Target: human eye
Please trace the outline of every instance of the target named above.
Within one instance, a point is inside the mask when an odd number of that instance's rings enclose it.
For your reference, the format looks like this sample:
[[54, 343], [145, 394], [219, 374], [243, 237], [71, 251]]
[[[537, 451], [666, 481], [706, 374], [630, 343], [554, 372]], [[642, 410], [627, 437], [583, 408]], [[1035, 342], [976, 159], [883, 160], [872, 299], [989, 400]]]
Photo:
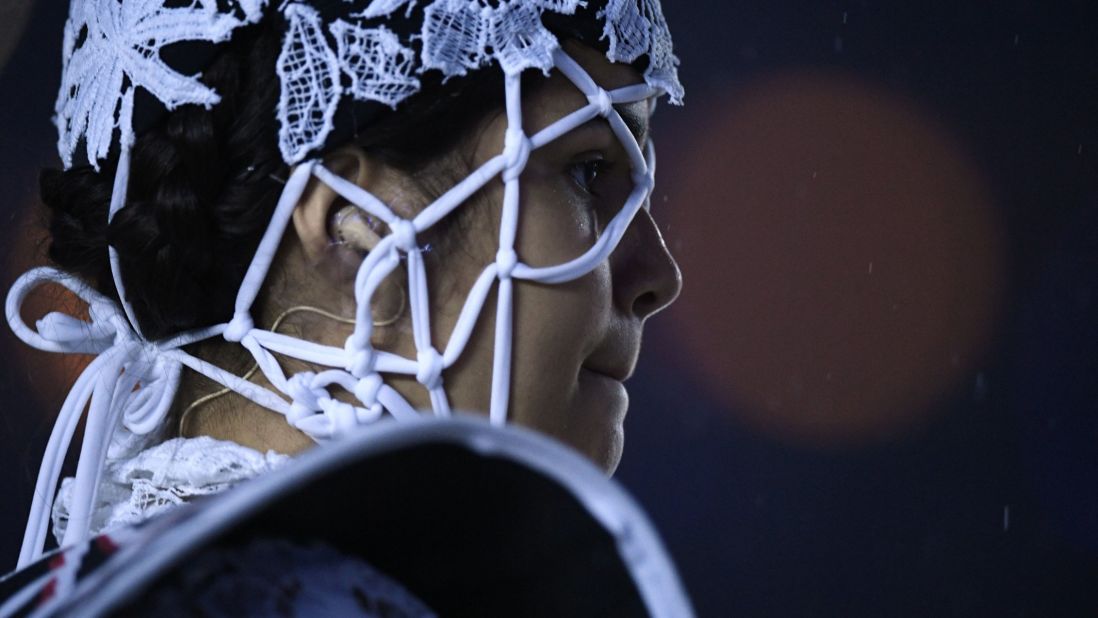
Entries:
[[571, 163], [568, 167], [567, 172], [571, 179], [580, 190], [592, 196], [599, 196], [597, 188], [599, 179], [611, 170], [612, 165], [603, 155], [596, 153], [588, 153]]

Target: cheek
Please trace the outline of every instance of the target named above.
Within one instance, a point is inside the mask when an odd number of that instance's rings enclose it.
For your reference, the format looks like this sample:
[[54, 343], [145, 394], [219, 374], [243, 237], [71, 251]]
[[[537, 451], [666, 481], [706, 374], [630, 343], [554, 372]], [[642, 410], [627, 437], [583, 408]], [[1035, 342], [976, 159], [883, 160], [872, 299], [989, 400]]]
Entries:
[[[611, 287], [609, 266], [605, 262], [586, 275], [568, 283], [551, 285], [519, 281], [516, 293], [515, 327], [517, 360], [526, 363], [530, 369], [540, 365], [540, 373], [557, 386], [574, 383], [578, 369], [608, 326], [611, 312]], [[523, 262], [535, 267], [556, 266], [577, 258], [590, 248], [598, 237], [594, 214], [568, 191], [553, 187], [551, 182], [526, 182], [528, 188], [523, 191], [516, 248]]]
[[577, 440], [570, 434], [578, 428], [575, 416], [583, 413], [584, 386], [580, 378], [580, 368], [600, 342], [609, 327], [610, 319], [609, 269], [604, 265], [580, 279], [560, 285], [545, 285], [522, 282], [516, 286], [513, 361], [513, 411], [521, 423], [547, 431], [574, 445]]
[[592, 247], [597, 239], [597, 221], [595, 213], [575, 192], [564, 187], [560, 181], [552, 178], [540, 179], [531, 178], [528, 182], [524, 176], [519, 213], [519, 228], [515, 247], [525, 264], [535, 267], [555, 266], [573, 260]]
[[[520, 423], [540, 429], [582, 450], [586, 435], [596, 433], [584, 426], [583, 418], [589, 415], [584, 400], [587, 394], [579, 380], [580, 367], [605, 336], [611, 321], [612, 300], [609, 264], [604, 262], [584, 276], [570, 282], [555, 285], [521, 282], [516, 285], [514, 335], [513, 412]], [[522, 260], [533, 266], [554, 266], [574, 259], [590, 248], [596, 237], [595, 223], [589, 211], [580, 204], [571, 203], [563, 194], [533, 190], [522, 204], [522, 217], [517, 248]]]
[[627, 401], [608, 391], [607, 386], [581, 371], [581, 367], [609, 331], [611, 311], [609, 266], [604, 263], [587, 275], [573, 282], [552, 286], [522, 283], [515, 287], [516, 312], [512, 385], [512, 421], [550, 435], [575, 449], [606, 470], [612, 470], [621, 452], [623, 421]]
[[[516, 417], [538, 417], [535, 422], [519, 422], [545, 429], [560, 413], [576, 397], [578, 370], [608, 327], [611, 308], [610, 266], [604, 263], [583, 277], [564, 284], [552, 285], [516, 280], [513, 306], [512, 411]], [[469, 220], [449, 231], [459, 234], [454, 241], [440, 243], [441, 251], [428, 277], [432, 287], [432, 330], [439, 348], [444, 348], [475, 279], [494, 258], [499, 247], [499, 230], [503, 191], [501, 185], [482, 195]], [[566, 191], [536, 178], [529, 179], [524, 175], [515, 248], [523, 262], [536, 267], [557, 265], [578, 257], [592, 245], [597, 234], [592, 213]], [[488, 410], [494, 349], [496, 293], [487, 300], [470, 343], [446, 379], [454, 406]]]

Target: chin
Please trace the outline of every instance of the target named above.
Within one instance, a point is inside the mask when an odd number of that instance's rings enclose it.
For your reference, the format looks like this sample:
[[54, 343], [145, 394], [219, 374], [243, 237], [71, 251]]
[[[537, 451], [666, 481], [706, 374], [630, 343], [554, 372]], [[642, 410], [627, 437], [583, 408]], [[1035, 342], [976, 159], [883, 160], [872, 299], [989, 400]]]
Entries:
[[607, 476], [612, 476], [616, 470], [620, 462], [623, 453], [624, 445], [624, 428], [620, 423], [609, 434], [606, 445], [601, 454], [601, 458], [595, 460], [595, 463], [605, 472]]
[[624, 422], [629, 405], [628, 394], [622, 382], [581, 369], [578, 381], [571, 387], [558, 390], [573, 390], [568, 397], [531, 406], [521, 406], [514, 420], [518, 423], [546, 434], [573, 449], [607, 474], [612, 475], [617, 468], [621, 459], [624, 445]]
[[623, 454], [625, 435], [624, 423], [629, 406], [628, 390], [619, 382], [614, 395], [611, 399], [602, 401], [594, 417], [599, 423], [592, 435], [598, 436], [596, 453], [592, 453], [592, 459], [608, 476], [612, 476], [619, 464]]
[[[623, 454], [625, 435], [624, 423], [628, 407], [628, 395], [608, 400], [601, 398], [593, 405], [581, 406], [587, 413], [580, 423], [584, 430], [578, 441], [582, 446], [581, 451], [597, 466], [610, 476], [616, 471]], [[623, 387], [620, 392], [625, 392]]]
[[[567, 446], [599, 468], [608, 476], [612, 476], [618, 466], [622, 456], [624, 444], [624, 428], [618, 417], [614, 419], [605, 418], [597, 419], [605, 422], [590, 422], [595, 415], [586, 415], [572, 423], [567, 423], [563, 426], [536, 428]], [[576, 411], [584, 409], [577, 406]]]

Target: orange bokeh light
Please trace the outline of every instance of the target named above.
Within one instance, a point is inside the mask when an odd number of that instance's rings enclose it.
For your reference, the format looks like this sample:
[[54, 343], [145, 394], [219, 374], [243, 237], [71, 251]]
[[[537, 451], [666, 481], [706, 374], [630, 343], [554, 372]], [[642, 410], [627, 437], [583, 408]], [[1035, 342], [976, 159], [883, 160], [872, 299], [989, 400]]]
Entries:
[[783, 440], [826, 447], [866, 443], [908, 430], [927, 415], [934, 401], [971, 371], [987, 346], [1002, 299], [1003, 231], [980, 172], [951, 135], [911, 102], [842, 74], [817, 71], [774, 75], [693, 112], [695, 130], [683, 149], [662, 159], [670, 172], [671, 238], [685, 273], [686, 287], [671, 319], [707, 385], [742, 422]]

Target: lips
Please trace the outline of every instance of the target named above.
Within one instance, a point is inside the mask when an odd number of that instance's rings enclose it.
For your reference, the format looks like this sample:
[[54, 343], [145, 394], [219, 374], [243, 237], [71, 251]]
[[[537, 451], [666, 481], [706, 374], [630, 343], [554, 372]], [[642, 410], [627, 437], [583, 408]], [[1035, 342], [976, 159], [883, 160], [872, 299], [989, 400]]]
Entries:
[[628, 379], [629, 375], [628, 373], [611, 373], [604, 370], [600, 370], [584, 365], [582, 369], [596, 376], [612, 380], [618, 382], [623, 383]]
[[592, 373], [623, 383], [632, 377], [635, 364], [633, 359], [637, 358], [635, 354], [627, 359], [622, 359], [617, 362], [611, 363], [601, 363], [590, 360], [581, 367]]

